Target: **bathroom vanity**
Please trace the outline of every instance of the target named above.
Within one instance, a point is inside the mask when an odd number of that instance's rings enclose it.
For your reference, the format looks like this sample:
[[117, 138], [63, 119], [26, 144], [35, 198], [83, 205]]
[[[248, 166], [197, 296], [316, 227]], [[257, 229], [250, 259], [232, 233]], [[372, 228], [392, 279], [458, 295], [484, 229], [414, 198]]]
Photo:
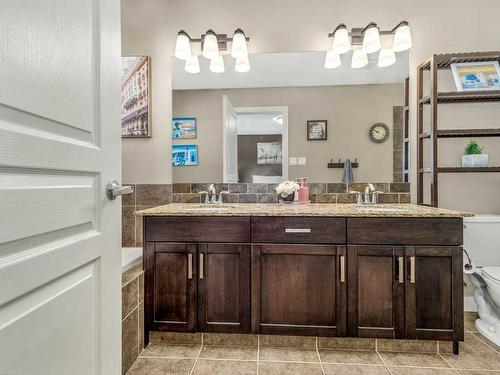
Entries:
[[318, 204], [303, 206], [292, 206], [273, 204], [239, 204], [216, 207], [188, 204], [170, 204], [137, 212], [144, 217], [145, 323], [145, 341], [151, 331], [249, 333], [351, 337], [446, 340], [454, 342], [454, 351], [458, 353], [458, 342], [464, 339], [462, 258], [463, 220], [465, 213], [414, 205], [363, 207], [346, 204]]

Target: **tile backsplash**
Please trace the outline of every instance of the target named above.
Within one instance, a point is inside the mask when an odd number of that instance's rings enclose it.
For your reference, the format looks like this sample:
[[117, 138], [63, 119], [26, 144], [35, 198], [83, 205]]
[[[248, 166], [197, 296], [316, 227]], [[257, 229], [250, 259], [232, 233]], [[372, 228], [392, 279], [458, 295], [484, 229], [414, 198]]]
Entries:
[[[127, 247], [142, 246], [142, 218], [134, 216], [134, 211], [170, 203], [204, 203], [205, 193], [208, 189], [209, 183], [175, 183], [173, 184], [135, 184], [135, 193], [123, 196], [122, 207], [122, 245]], [[229, 194], [223, 194], [223, 200], [227, 203], [277, 203], [277, 196], [274, 190], [277, 184], [231, 183], [216, 183], [217, 192], [228, 190]], [[363, 191], [368, 183], [355, 183], [351, 184], [339, 183], [309, 183], [311, 203], [356, 203], [356, 195], [348, 192], [355, 191]], [[384, 192], [379, 197], [380, 203], [410, 203], [410, 183], [396, 183], [375, 183], [375, 189]]]

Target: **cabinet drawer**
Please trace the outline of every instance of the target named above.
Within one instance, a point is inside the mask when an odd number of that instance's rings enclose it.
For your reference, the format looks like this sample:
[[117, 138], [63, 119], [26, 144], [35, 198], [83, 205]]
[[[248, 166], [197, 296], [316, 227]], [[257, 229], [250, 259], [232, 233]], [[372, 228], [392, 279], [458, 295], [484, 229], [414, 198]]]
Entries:
[[462, 218], [347, 218], [347, 235], [348, 243], [353, 244], [373, 244], [408, 245], [444, 245], [455, 246], [463, 244], [463, 222]]
[[341, 218], [307, 217], [252, 217], [251, 222], [252, 242], [265, 243], [345, 243], [346, 234], [345, 225], [345, 219]]
[[250, 241], [250, 217], [145, 217], [145, 241], [195, 242], [239, 242], [246, 243]]

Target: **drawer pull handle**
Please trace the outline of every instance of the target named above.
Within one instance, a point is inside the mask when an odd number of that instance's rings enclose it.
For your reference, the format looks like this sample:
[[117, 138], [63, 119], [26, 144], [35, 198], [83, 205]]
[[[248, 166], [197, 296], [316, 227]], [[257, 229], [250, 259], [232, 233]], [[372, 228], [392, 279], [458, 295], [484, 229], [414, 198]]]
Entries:
[[311, 229], [309, 228], [286, 228], [285, 231], [285, 233], [311, 233]]
[[415, 257], [410, 257], [410, 283], [415, 283]]
[[202, 279], [204, 278], [204, 254], [202, 253], [200, 253], [199, 258], [199, 278]]
[[192, 253], [188, 253], [188, 279], [192, 279], [193, 273], [193, 255]]
[[404, 282], [404, 258], [402, 257], [398, 257], [398, 280], [400, 284], [403, 284]]
[[343, 283], [345, 282], [345, 256], [340, 256], [340, 282]]

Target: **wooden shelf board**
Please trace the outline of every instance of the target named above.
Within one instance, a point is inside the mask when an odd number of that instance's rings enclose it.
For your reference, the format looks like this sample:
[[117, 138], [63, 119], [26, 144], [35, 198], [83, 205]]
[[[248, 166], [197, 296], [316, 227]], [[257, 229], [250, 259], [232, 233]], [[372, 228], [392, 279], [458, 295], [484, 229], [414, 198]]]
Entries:
[[500, 137], [500, 128], [496, 129], [490, 128], [488, 129], [455, 129], [437, 130], [436, 134], [438, 138], [466, 137]]
[[[436, 61], [437, 67], [439, 69], [449, 69], [452, 63], [478, 62], [489, 61], [500, 61], [500, 51], [490, 51], [488, 52], [483, 52], [461, 53], [438, 54], [434, 56]], [[429, 70], [430, 68], [430, 59], [425, 62], [419, 66], [420, 69]]]
[[439, 173], [471, 173], [500, 172], [500, 167], [441, 167], [437, 169], [438, 174]]
[[[478, 102], [491, 102], [500, 101], [500, 90], [484, 90], [480, 91], [452, 92], [442, 92], [438, 93], [438, 103], [455, 103]], [[430, 96], [426, 96], [418, 100], [420, 104], [430, 104]]]
[[420, 173], [430, 173], [433, 171], [429, 168], [420, 168], [422, 169], [418, 169], [417, 172]]
[[420, 133], [418, 137], [420, 138], [418, 139], [427, 139], [431, 137], [429, 133], [425, 132], [424, 133]]

